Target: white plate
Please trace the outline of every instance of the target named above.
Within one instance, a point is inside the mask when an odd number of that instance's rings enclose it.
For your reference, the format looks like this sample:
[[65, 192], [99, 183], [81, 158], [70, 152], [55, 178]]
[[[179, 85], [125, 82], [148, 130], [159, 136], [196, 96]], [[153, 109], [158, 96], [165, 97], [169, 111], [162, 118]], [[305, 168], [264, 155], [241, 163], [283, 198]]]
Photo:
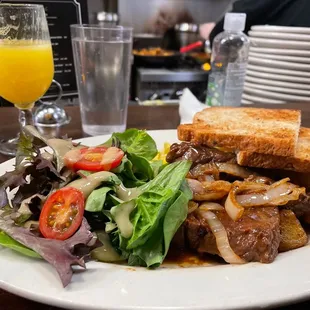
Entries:
[[291, 33], [306, 34], [310, 34], [310, 28], [308, 27], [298, 27], [280, 26], [262, 25], [256, 25], [251, 27], [251, 30], [257, 31], [272, 32], [278, 32]]
[[249, 63], [252, 64], [260, 65], [274, 68], [287, 69], [304, 71], [309, 72], [310, 70], [310, 64], [291, 63], [289, 62], [275, 60], [269, 59], [264, 59], [262, 55], [262, 57], [256, 57], [250, 56], [249, 59]]
[[302, 96], [286, 94], [279, 92], [277, 94], [277, 92], [262, 90], [249, 87], [244, 87], [244, 92], [247, 93], [266, 98], [283, 100], [286, 101], [310, 101], [310, 96]]
[[256, 38], [252, 38], [250, 39], [251, 43], [251, 46], [258, 47], [278, 48], [297, 49], [306, 50], [310, 50], [310, 42], [299, 41], [279, 40], [270, 39]]
[[280, 74], [292, 76], [305, 77], [310, 78], [310, 72], [299, 71], [295, 70], [291, 70], [276, 68], [271, 68], [273, 67], [259, 65], [249, 64], [247, 67], [248, 70], [252, 70], [270, 73], [275, 74]]
[[273, 48], [266, 48], [251, 46], [250, 48], [250, 52], [254, 52], [264, 54], [287, 55], [292, 56], [310, 57], [310, 51], [308, 50], [297, 50], [291, 49]]
[[[8, 249], [0, 249], [0, 287], [13, 293], [40, 302], [61, 307], [75, 309], [99, 310], [103, 309], [116, 310], [154, 309], [158, 310], [223, 309], [245, 309], [280, 305], [284, 303], [290, 303], [310, 296], [310, 283], [309, 279], [310, 269], [309, 259], [310, 255], [310, 246], [302, 248], [279, 255], [274, 263], [268, 264], [252, 263], [238, 266], [228, 265], [186, 268], [160, 268], [156, 270], [148, 270], [144, 268], [129, 268], [122, 266], [92, 262], [87, 264], [87, 270], [73, 275], [73, 281], [67, 288], [63, 288], [55, 270], [49, 265], [43, 261], [24, 257]], [[175, 129], [167, 131], [150, 131], [161, 149], [165, 141], [172, 142], [177, 141]], [[82, 140], [84, 144], [95, 145], [104, 142], [108, 137], [95, 137]], [[0, 174], [13, 168], [13, 160], [0, 165]]]
[[[265, 76], [265, 78], [258, 78], [248, 75], [246, 75], [245, 80], [247, 82], [254, 83], [257, 85], [269, 85], [278, 87], [295, 89], [300, 90], [306, 90], [310, 91], [310, 84], [305, 84], [297, 83], [285, 82], [271, 79], [273, 78], [271, 77]], [[290, 77], [288, 77], [288, 80], [290, 80]]]
[[283, 55], [271, 54], [267, 54], [263, 52], [252, 52], [252, 50], [250, 50], [249, 56], [252, 57], [256, 57], [268, 59], [284, 61], [288, 62], [301, 63], [306, 64], [310, 63], [310, 57], [302, 57]]
[[254, 103], [248, 100], [244, 99], [242, 99], [241, 102], [241, 104], [248, 105], [254, 104]]
[[289, 75], [281, 74], [276, 74], [265, 72], [256, 71], [258, 70], [255, 67], [250, 69], [248, 67], [246, 72], [247, 76], [251, 76], [265, 79], [265, 78], [270, 80], [285, 81], [291, 82], [298, 83], [310, 84], [310, 79], [307, 77], [298, 77]]
[[310, 35], [304, 34], [299, 34], [293, 33], [295, 34], [290, 33], [278, 32], [274, 32], [254, 31], [249, 31], [248, 33], [250, 37], [259, 38], [276, 39], [285, 40], [308, 41], [309, 43], [310, 39]]
[[245, 82], [245, 87], [248, 88], [260, 89], [270, 91], [277, 93], [283, 93], [291, 95], [305, 96], [309, 98], [310, 101], [310, 90], [292, 89], [294, 88], [282, 87], [276, 86], [264, 85], [257, 83]]
[[267, 98], [261, 97], [259, 96], [251, 95], [245, 92], [244, 91], [242, 95], [242, 99], [244, 99], [250, 101], [254, 103], [263, 104], [284, 104], [287, 102], [282, 100], [278, 100]]

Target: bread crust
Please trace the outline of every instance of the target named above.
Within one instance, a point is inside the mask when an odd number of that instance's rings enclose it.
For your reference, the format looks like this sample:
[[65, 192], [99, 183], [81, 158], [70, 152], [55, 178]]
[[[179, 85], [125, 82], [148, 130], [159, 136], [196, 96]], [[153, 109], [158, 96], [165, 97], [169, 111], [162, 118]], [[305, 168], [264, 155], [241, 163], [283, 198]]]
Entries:
[[195, 114], [193, 124], [183, 124], [178, 127], [178, 139], [184, 141], [194, 141], [210, 147], [219, 147], [249, 152], [250, 153], [260, 153], [279, 156], [294, 156], [295, 154], [301, 119], [301, 112], [298, 110], [276, 109], [245, 108], [225, 107], [215, 107], [206, 109]]
[[298, 172], [306, 173], [310, 173], [310, 128], [300, 128], [300, 133], [296, 149], [295, 156], [272, 156], [264, 154], [260, 154], [255, 152], [240, 151], [237, 155], [237, 161], [239, 165], [244, 166], [260, 168], [290, 170]]

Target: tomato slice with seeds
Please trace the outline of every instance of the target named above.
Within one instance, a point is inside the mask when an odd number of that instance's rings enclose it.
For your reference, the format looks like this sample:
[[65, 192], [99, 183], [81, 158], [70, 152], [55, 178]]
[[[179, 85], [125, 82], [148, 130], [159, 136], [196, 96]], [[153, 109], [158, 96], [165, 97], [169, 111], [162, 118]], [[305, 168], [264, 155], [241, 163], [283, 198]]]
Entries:
[[121, 162], [124, 156], [124, 152], [120, 149], [115, 147], [84, 147], [86, 148], [76, 149], [72, 150], [66, 153], [64, 157], [64, 161], [66, 166], [76, 171], [79, 170], [84, 170], [96, 172], [101, 171], [109, 171], [118, 166]]
[[75, 233], [81, 224], [83, 218], [85, 201], [84, 203], [84, 194], [78, 189], [71, 187], [65, 187], [51, 194], [45, 202], [40, 215], [39, 222], [39, 228], [42, 234], [45, 238], [63, 240], [67, 239]]

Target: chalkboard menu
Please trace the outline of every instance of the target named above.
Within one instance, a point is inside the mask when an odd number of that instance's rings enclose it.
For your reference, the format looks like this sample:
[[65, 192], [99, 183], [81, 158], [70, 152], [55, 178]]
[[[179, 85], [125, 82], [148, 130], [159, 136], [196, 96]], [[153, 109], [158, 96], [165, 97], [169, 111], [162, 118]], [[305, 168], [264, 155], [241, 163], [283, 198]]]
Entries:
[[[77, 94], [77, 87], [74, 69], [72, 45], [71, 44], [70, 25], [73, 24], [84, 23], [88, 23], [88, 19], [87, 0], [71, 0], [66, 1], [50, 0], [51, 1], [45, 0], [37, 1], [33, 0], [29, 1], [25, 0], [19, 1], [9, 0], [11, 1], [1, 1], [4, 3], [27, 3], [40, 4], [44, 5], [46, 13], [53, 49], [55, 72], [54, 79], [58, 81], [62, 86], [64, 94], [62, 95], [65, 97], [75, 97]], [[43, 98], [51, 98], [58, 94], [58, 88], [53, 84]]]

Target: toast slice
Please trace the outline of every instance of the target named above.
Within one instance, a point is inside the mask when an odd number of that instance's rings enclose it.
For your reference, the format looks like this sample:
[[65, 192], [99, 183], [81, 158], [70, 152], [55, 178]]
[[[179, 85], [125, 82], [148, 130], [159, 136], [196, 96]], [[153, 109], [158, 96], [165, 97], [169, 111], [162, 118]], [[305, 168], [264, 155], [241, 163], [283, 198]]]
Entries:
[[186, 124], [178, 126], [178, 139], [184, 141], [194, 141], [210, 147], [219, 147], [231, 150], [242, 151], [246, 151], [250, 153], [260, 153], [281, 156], [294, 156], [297, 143], [301, 119], [301, 112], [298, 110], [274, 109], [248, 108], [224, 107], [214, 107], [205, 109], [195, 114], [194, 119], [194, 124]]
[[238, 152], [237, 157], [237, 161], [239, 165], [244, 166], [262, 168], [275, 169], [292, 170], [297, 172], [310, 173], [310, 129], [302, 127], [300, 130], [295, 156], [288, 157], [278, 156], [273, 156], [262, 154], [243, 151]]

